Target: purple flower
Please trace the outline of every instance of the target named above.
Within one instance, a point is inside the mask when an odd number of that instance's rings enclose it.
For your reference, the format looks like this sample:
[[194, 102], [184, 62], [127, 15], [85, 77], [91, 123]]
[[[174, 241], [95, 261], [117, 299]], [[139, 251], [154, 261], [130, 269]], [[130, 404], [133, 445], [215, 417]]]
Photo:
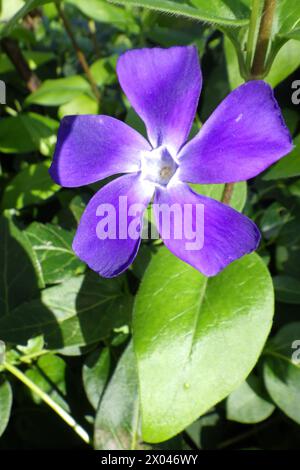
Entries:
[[[99, 239], [96, 232], [99, 220], [98, 207], [104, 204], [110, 204], [115, 208], [118, 219], [120, 196], [126, 196], [128, 205], [139, 203], [146, 207], [154, 195], [156, 223], [161, 234], [162, 230], [158, 206], [164, 204], [171, 205], [176, 204], [204, 205], [204, 246], [197, 250], [188, 250], [184, 239], [178, 239], [173, 235], [163, 241], [171, 252], [203, 273], [207, 276], [215, 275], [231, 262], [256, 249], [260, 239], [259, 231], [252, 221], [229, 206], [193, 192], [187, 183], [209, 184], [235, 182], [252, 178], [292, 150], [290, 134], [284, 123], [280, 110], [269, 85], [262, 81], [251, 81], [241, 86], [228, 95], [205, 123], [195, 137], [187, 142], [198, 103], [202, 82], [197, 50], [193, 47], [173, 47], [169, 49], [152, 48], [128, 51], [120, 57], [117, 66], [118, 77], [122, 88], [134, 108], [146, 125], [148, 140], [122, 122], [111, 117], [100, 115], [67, 116], [62, 120], [58, 135], [58, 141], [50, 173], [55, 182], [66, 187], [76, 187], [89, 184], [116, 174], [128, 173], [110, 182], [96, 193], [89, 203], [81, 219], [73, 244], [74, 251], [89, 267], [105, 277], [113, 277], [127, 269], [136, 256], [140, 243], [140, 236], [136, 239], [118, 235], [113, 239]], [[140, 210], [138, 232], [141, 231], [143, 211]]]

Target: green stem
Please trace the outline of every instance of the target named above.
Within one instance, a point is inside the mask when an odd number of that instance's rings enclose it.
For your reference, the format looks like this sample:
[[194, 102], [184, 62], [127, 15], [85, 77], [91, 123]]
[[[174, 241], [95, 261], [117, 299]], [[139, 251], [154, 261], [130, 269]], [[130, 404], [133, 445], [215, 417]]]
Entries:
[[22, 372], [17, 368], [11, 364], [5, 362], [1, 365], [9, 372], [17, 378], [33, 392], [37, 395], [50, 407], [69, 425], [86, 444], [90, 444], [90, 440], [89, 436], [85, 430], [59, 405], [47, 394], [44, 392]]
[[100, 101], [100, 93], [98, 89], [97, 85], [92, 74], [86, 58], [77, 41], [71, 25], [61, 6], [59, 2], [55, 3], [58, 14], [62, 21], [67, 34], [68, 35], [75, 52], [83, 70], [84, 71], [89, 82], [93, 93], [99, 104]]
[[49, 354], [49, 351], [47, 350], [40, 350], [42, 351], [37, 351], [37, 352], [21, 356], [20, 357], [20, 361], [26, 363], [30, 363], [32, 360], [37, 358], [43, 355], [48, 354]]
[[246, 67], [249, 72], [250, 70], [253, 56], [254, 50], [255, 37], [260, 10], [261, 0], [252, 0], [252, 7], [249, 27], [247, 45]]
[[252, 66], [251, 71], [251, 79], [259, 79], [265, 77], [265, 68], [266, 58], [268, 50], [271, 37], [272, 29], [273, 22], [276, 8], [277, 0], [265, 0], [260, 24], [254, 57]]
[[[266, 75], [265, 63], [272, 31], [272, 27], [276, 6], [276, 0], [264, 0], [264, 4], [254, 55], [252, 67], [250, 72], [251, 63], [255, 41], [256, 27], [260, 11], [260, 0], [253, 0], [252, 5], [252, 11], [250, 21], [247, 46], [246, 69], [246, 76], [242, 73], [243, 77], [246, 81], [252, 79], [259, 79]], [[234, 183], [226, 183], [224, 189], [222, 198], [222, 202], [229, 205], [232, 197], [234, 187]], [[240, 64], [240, 69], [243, 71], [243, 69]]]

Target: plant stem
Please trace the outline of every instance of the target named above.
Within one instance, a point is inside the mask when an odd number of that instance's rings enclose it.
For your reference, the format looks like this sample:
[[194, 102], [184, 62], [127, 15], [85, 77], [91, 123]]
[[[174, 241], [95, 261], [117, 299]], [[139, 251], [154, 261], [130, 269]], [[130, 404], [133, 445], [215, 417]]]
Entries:
[[40, 80], [35, 73], [31, 71], [21, 50], [17, 42], [13, 39], [5, 37], [1, 41], [1, 45], [4, 51], [13, 64], [22, 79], [26, 84], [27, 89], [31, 92], [35, 91], [39, 88], [40, 84]]
[[10, 363], [4, 362], [2, 365], [3, 367], [17, 378], [44, 401], [50, 407], [69, 425], [86, 444], [90, 444], [90, 440], [89, 436], [85, 430], [59, 405], [46, 393], [42, 390], [33, 382], [22, 372], [16, 367]]
[[57, 11], [64, 25], [66, 31], [69, 37], [76, 54], [79, 62], [91, 86], [91, 88], [98, 102], [100, 102], [100, 94], [96, 83], [93, 77], [89, 66], [85, 56], [78, 43], [77, 42], [70, 23], [59, 3], [55, 3]]
[[250, 70], [253, 56], [256, 31], [257, 24], [260, 11], [261, 0], [252, 0], [252, 7], [249, 27], [247, 45], [246, 67], [248, 71]]
[[[256, 44], [251, 72], [247, 75], [246, 80], [253, 79], [258, 79], [264, 77], [266, 73], [265, 65], [267, 53], [271, 35], [273, 22], [276, 6], [276, 0], [264, 0], [263, 10]], [[246, 69], [249, 70], [253, 53], [253, 49], [255, 37], [256, 25], [260, 7], [260, 0], [253, 0], [251, 17], [250, 21], [247, 48]], [[227, 183], [225, 186], [221, 202], [229, 205], [232, 197], [234, 185], [233, 183]]]
[[271, 425], [272, 425], [278, 421], [278, 417], [276, 417], [268, 421], [266, 421], [259, 425], [237, 436], [227, 440], [221, 443], [217, 448], [218, 449], [223, 449], [229, 447], [255, 435]]
[[268, 48], [272, 31], [272, 27], [276, 6], [276, 0], [265, 0], [259, 30], [257, 42], [253, 62], [251, 72], [251, 79], [258, 79], [264, 77], [265, 73], [265, 65]]
[[233, 193], [234, 185], [234, 183], [226, 183], [224, 189], [221, 201], [225, 204], [230, 205], [231, 198]]

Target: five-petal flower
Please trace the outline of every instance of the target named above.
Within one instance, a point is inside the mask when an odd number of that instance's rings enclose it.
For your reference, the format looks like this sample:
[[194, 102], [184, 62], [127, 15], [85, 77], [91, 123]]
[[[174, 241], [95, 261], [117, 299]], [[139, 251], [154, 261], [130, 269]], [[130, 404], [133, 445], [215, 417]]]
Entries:
[[[218, 107], [193, 139], [187, 142], [196, 110], [201, 89], [202, 79], [196, 47], [173, 47], [168, 49], [153, 48], [128, 51], [119, 58], [117, 71], [120, 83], [132, 106], [145, 123], [148, 140], [119, 120], [107, 116], [95, 115], [67, 116], [62, 120], [58, 135], [58, 140], [50, 173], [55, 182], [66, 187], [76, 187], [92, 183], [112, 175], [128, 173], [110, 182], [96, 193], [89, 203], [81, 219], [73, 244], [73, 249], [82, 260], [104, 277], [116, 276], [128, 268], [137, 254], [141, 238], [119, 237], [104, 240], [97, 238], [97, 208], [102, 204], [110, 204], [116, 208], [117, 218], [120, 196], [126, 196], [129, 204], [139, 203], [147, 206], [154, 195], [156, 221], [161, 234], [162, 230], [158, 209], [161, 204], [204, 205], [204, 245], [198, 250], [188, 250], [185, 241], [172, 236], [163, 241], [174, 254], [200, 271], [207, 276], [215, 275], [232, 261], [256, 249], [260, 239], [259, 231], [252, 221], [232, 208], [212, 199], [195, 193], [186, 183], [216, 184], [241, 181], [252, 178], [292, 150], [292, 142], [271, 88], [264, 81], [250, 81], [231, 92]], [[144, 213], [140, 212], [140, 231]]]

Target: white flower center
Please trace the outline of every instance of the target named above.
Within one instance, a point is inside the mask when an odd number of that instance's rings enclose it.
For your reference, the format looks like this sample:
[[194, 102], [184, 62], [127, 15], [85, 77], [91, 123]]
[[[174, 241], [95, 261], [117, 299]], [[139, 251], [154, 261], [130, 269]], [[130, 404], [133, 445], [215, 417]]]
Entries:
[[147, 152], [143, 155], [141, 168], [142, 176], [144, 179], [161, 186], [167, 186], [171, 179], [174, 175], [178, 167], [177, 163], [171, 155], [169, 151], [166, 147], [161, 146], [149, 152]]

